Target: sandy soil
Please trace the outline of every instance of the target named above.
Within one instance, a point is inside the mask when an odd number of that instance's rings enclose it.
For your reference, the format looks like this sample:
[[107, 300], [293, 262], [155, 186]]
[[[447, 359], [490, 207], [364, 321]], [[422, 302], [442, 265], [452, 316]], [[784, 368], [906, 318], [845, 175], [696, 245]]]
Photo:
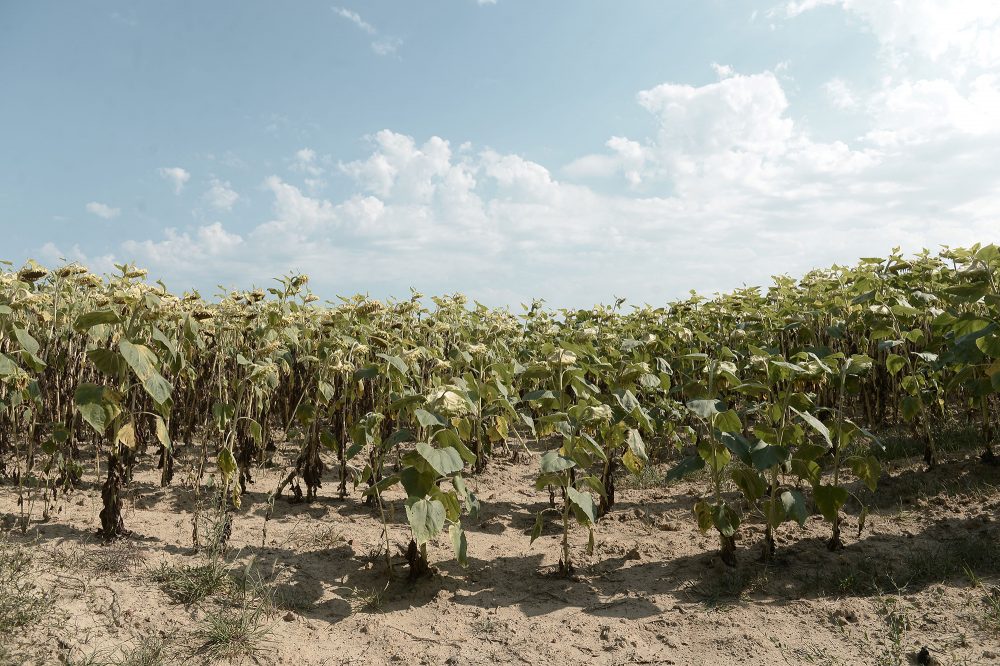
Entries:
[[[758, 561], [762, 524], [749, 516], [742, 529], [738, 567], [729, 569], [715, 557], [716, 538], [697, 532], [690, 509], [704, 484], [696, 479], [666, 486], [647, 474], [647, 487], [619, 488], [618, 505], [598, 526], [595, 554], [585, 555], [586, 530], [578, 527], [571, 533], [579, 572], [573, 580], [557, 578], [559, 527], [552, 522], [538, 541], [528, 546], [535, 512], [548, 505], [548, 493], [532, 490], [537, 459], [495, 463], [472, 483], [483, 503], [479, 522], [467, 525], [470, 566], [464, 570], [454, 561], [446, 534], [430, 550], [435, 575], [411, 584], [398, 556], [398, 579], [387, 585], [378, 514], [355, 494], [342, 501], [335, 499], [332, 477], [311, 505], [278, 499], [265, 526], [268, 499], [292, 452], [283, 451], [273, 469], [261, 470], [235, 517], [226, 560], [237, 573], [248, 564], [264, 574], [277, 607], [265, 618], [262, 663], [295, 664], [697, 664], [873, 664], [918, 663], [920, 648], [927, 647], [933, 664], [1000, 664], [1000, 502], [1000, 468], [982, 465], [971, 453], [954, 455], [937, 469], [925, 473], [914, 460], [888, 464], [878, 492], [865, 495], [873, 506], [864, 533], [858, 538], [856, 514], [847, 516], [844, 550], [832, 554], [823, 546], [831, 528], [816, 516], [802, 529], [790, 523], [780, 528], [777, 558], [767, 566]], [[222, 602], [215, 597], [189, 606], [171, 600], [154, 577], [162, 565], [203, 564], [205, 556], [192, 550], [193, 489], [184, 485], [183, 465], [171, 487], [158, 487], [158, 471], [141, 466], [130, 488], [125, 525], [136, 533], [131, 540], [106, 547], [97, 537], [100, 489], [91, 483], [57, 499], [50, 520], [42, 522], [42, 503], [33, 505], [34, 519], [26, 535], [11, 530], [18, 495], [7, 481], [0, 489], [0, 508], [10, 549], [23, 543], [33, 557], [29, 575], [53, 602], [43, 619], [0, 637], [0, 660], [9, 663], [198, 663], [209, 658], [195, 655], [205, 623]], [[405, 517], [397, 501], [390, 534], [395, 549], [409, 541]], [[161, 660], [138, 661], [138, 647], [162, 643]]]

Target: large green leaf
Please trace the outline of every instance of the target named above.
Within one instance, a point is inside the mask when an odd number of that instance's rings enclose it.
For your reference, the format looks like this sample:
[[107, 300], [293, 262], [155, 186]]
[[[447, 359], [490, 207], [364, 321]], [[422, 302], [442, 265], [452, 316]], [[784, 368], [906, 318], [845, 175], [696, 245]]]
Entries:
[[687, 457], [669, 471], [666, 476], [666, 481], [676, 481], [705, 467], [705, 461], [700, 455], [696, 455]]
[[714, 425], [720, 432], [729, 433], [737, 433], [742, 431], [742, 424], [735, 410], [730, 409], [720, 413], [715, 417]]
[[87, 356], [97, 369], [110, 377], [119, 381], [124, 379], [128, 370], [128, 367], [123, 357], [117, 352], [110, 350], [97, 348], [87, 352]]
[[429, 494], [435, 486], [438, 476], [433, 470], [422, 470], [411, 466], [403, 468], [399, 474], [399, 478], [408, 497], [415, 498], [424, 497]]
[[643, 463], [648, 462], [648, 456], [646, 450], [645, 444], [638, 430], [634, 429], [629, 429], [626, 437], [626, 441], [629, 448], [630, 453]]
[[877, 458], [873, 456], [856, 456], [848, 459], [847, 462], [852, 471], [867, 485], [870, 490], [875, 491], [881, 472], [881, 466]]
[[761, 442], [755, 446], [751, 452], [751, 457], [753, 465], [756, 469], [763, 471], [782, 463], [787, 459], [788, 452], [785, 447], [768, 445]]
[[802, 527], [808, 517], [808, 511], [804, 496], [797, 490], [787, 490], [782, 492], [780, 498], [781, 502], [784, 507], [786, 515], [794, 520]]
[[448, 476], [461, 470], [464, 465], [461, 457], [456, 449], [450, 447], [438, 449], [426, 443], [421, 442], [416, 445], [416, 452], [441, 476]]
[[40, 346], [36, 339], [28, 333], [25, 329], [15, 326], [13, 329], [16, 338], [22, 349], [33, 355], [37, 355], [39, 351]]
[[838, 486], [824, 485], [819, 485], [814, 488], [814, 500], [817, 507], [826, 520], [833, 522], [836, 518], [840, 510], [846, 502], [849, 496], [848, 491], [844, 488]]
[[457, 433], [453, 430], [449, 428], [443, 428], [434, 433], [433, 438], [436, 441], [445, 446], [451, 447], [457, 451], [462, 460], [470, 464], [474, 464], [478, 457], [468, 448]]
[[687, 402], [687, 408], [703, 419], [708, 420], [713, 416], [725, 410], [725, 406], [720, 401], [713, 399], [700, 399]]
[[597, 522], [597, 509], [592, 496], [589, 493], [580, 491], [569, 485], [566, 489], [568, 499], [574, 508], [574, 512], [579, 523], [586, 525], [591, 525]]
[[822, 436], [828, 447], [832, 447], [833, 444], [830, 432], [827, 426], [818, 419], [807, 412], [797, 410], [793, 406], [792, 410], [802, 418], [811, 428]]
[[81, 383], [77, 388], [74, 394], [74, 403], [77, 410], [85, 421], [100, 435], [104, 435], [112, 418], [108, 408], [108, 403], [105, 399], [105, 387], [90, 383]]
[[446, 512], [444, 505], [439, 501], [420, 498], [412, 498], [406, 502], [406, 515], [412, 531], [414, 541], [419, 545], [426, 543], [439, 534], [443, 529], [445, 524]]
[[558, 451], [551, 450], [542, 455], [540, 463], [542, 472], [547, 474], [559, 472], [577, 466], [576, 462], [570, 458], [559, 455]]
[[119, 343], [119, 350], [122, 356], [141, 382], [157, 373], [158, 360], [154, 352], [144, 345], [139, 344], [135, 344], [123, 338]]
[[110, 310], [99, 310], [88, 313], [79, 316], [74, 323], [74, 329], [82, 333], [97, 325], [112, 324], [120, 323], [121, 320], [118, 314]]
[[414, 410], [414, 414], [419, 424], [424, 427], [444, 426], [448, 425], [444, 418], [436, 414], [426, 410], [418, 408]]

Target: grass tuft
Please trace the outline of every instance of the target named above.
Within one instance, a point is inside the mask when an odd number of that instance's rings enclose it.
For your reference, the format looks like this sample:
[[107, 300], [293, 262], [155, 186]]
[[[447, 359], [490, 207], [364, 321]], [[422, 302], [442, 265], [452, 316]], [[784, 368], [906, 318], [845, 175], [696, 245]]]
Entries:
[[165, 563], [153, 573], [153, 579], [173, 601], [187, 605], [196, 604], [215, 594], [231, 591], [233, 585], [233, 581], [225, 564], [220, 560], [213, 559], [203, 564], [195, 565], [169, 565]]
[[29, 570], [32, 562], [30, 554], [23, 546], [9, 541], [5, 537], [0, 537], [0, 636], [8, 635], [16, 628], [31, 625], [43, 616], [51, 605], [51, 600], [38, 586], [28, 580]]
[[269, 651], [269, 642], [270, 628], [266, 626], [264, 613], [258, 608], [237, 607], [235, 608], [224, 608], [206, 615], [201, 627], [197, 630], [195, 636], [199, 643], [194, 652], [210, 661], [228, 661], [240, 663], [247, 660], [256, 662]]

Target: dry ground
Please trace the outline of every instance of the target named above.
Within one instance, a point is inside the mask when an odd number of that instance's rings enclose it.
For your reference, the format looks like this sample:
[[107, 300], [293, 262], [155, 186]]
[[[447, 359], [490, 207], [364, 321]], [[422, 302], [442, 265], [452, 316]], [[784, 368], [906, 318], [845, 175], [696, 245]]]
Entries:
[[[7, 480], [0, 487], [0, 511], [6, 536], [0, 538], [0, 663], [157, 664], [237, 661], [302, 665], [339, 664], [860, 664], [922, 663], [918, 652], [926, 646], [933, 664], [1000, 664], [1000, 468], [981, 464], [972, 451], [953, 451], [939, 468], [925, 473], [912, 457], [888, 464], [878, 492], [864, 495], [873, 506], [865, 531], [858, 538], [856, 514], [847, 516], [844, 551], [829, 553], [824, 546], [830, 527], [816, 516], [802, 529], [790, 523], [780, 528], [777, 558], [768, 566], [758, 562], [761, 522], [749, 519], [742, 529], [738, 567], [729, 569], [713, 555], [717, 540], [696, 530], [690, 509], [704, 484], [698, 479], [666, 485], [659, 467], [619, 488], [618, 505], [598, 526], [595, 554], [585, 556], [586, 529], [572, 531], [578, 574], [572, 581], [556, 577], [558, 526], [551, 523], [538, 541], [528, 546], [535, 512], [548, 505], [548, 493], [532, 490], [537, 459], [495, 463], [471, 483], [483, 501], [479, 522], [467, 525], [470, 566], [464, 570], [454, 562], [446, 535], [430, 551], [436, 574], [411, 584], [398, 564], [399, 578], [387, 585], [379, 515], [355, 494], [337, 501], [332, 478], [311, 505], [278, 499], [267, 522], [268, 498], [293, 453], [283, 449], [274, 468], [262, 470], [235, 515], [227, 553], [222, 560], [192, 549], [192, 518], [196, 505], [212, 516], [210, 503], [184, 484], [184, 461], [172, 487], [159, 488], [157, 470], [141, 465], [130, 488], [125, 522], [134, 537], [105, 546], [95, 534], [101, 504], [99, 487], [91, 483], [57, 498], [44, 522], [42, 500], [36, 497], [27, 533], [12, 529], [17, 512], [17, 491]], [[404, 515], [398, 504], [389, 533], [395, 551], [409, 540]]]

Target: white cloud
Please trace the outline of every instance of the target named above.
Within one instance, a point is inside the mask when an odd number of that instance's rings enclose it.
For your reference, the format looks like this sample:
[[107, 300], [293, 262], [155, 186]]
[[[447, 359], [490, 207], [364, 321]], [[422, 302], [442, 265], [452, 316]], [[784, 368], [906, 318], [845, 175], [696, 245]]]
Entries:
[[380, 56], [385, 56], [395, 54], [402, 45], [402, 40], [397, 37], [382, 34], [374, 25], [366, 21], [355, 11], [341, 7], [334, 7], [333, 10], [339, 16], [349, 21], [365, 33], [375, 38], [371, 41], [370, 45], [373, 52]]
[[51, 267], [59, 266], [65, 263], [78, 263], [87, 267], [95, 273], [110, 273], [114, 271], [115, 258], [114, 254], [108, 254], [96, 256], [90, 256], [83, 252], [79, 246], [75, 244], [67, 251], [65, 251], [52, 242], [47, 242], [39, 250], [39, 258], [44, 265]]
[[832, 103], [839, 108], [863, 108], [872, 124], [865, 137], [878, 147], [935, 143], [943, 138], [963, 135], [984, 136], [1000, 132], [1000, 3], [976, 0], [916, 0], [909, 2], [894, 0], [806, 0], [788, 3], [783, 7], [786, 17], [794, 17], [823, 5], [836, 6], [859, 20], [873, 35], [881, 47], [880, 62], [884, 74], [878, 86], [862, 95], [855, 93], [843, 79], [835, 78], [823, 86]]
[[785, 16], [791, 18], [821, 6], [837, 5], [864, 22], [898, 65], [907, 56], [919, 56], [937, 63], [946, 62], [958, 72], [970, 67], [991, 68], [1000, 65], [1000, 4], [992, 0], [913, 0], [905, 2], [898, 0], [803, 0], [788, 2], [784, 7]]
[[[219, 223], [123, 244], [119, 252], [179, 281], [178, 287], [254, 283], [295, 269], [311, 273], [313, 287], [325, 295], [356, 291], [404, 295], [409, 284], [431, 294], [459, 290], [491, 303], [514, 303], [540, 295], [556, 306], [585, 305], [617, 296], [660, 304], [693, 288], [704, 292], [769, 282], [772, 272], [797, 273], [902, 246], [904, 250], [997, 241], [1000, 181], [994, 162], [1000, 146], [1000, 78], [982, 34], [993, 30], [985, 14], [974, 31], [963, 17], [941, 17], [933, 3], [914, 2], [911, 17], [886, 0], [863, 6], [852, 0], [806, 0], [782, 5], [781, 14], [795, 16], [824, 4], [850, 12], [878, 39], [884, 78], [875, 85], [837, 76], [821, 86], [833, 107], [851, 110], [851, 137], [820, 139], [793, 113], [781, 64], [770, 71], [742, 74], [727, 65], [712, 64], [717, 80], [702, 86], [669, 81], [636, 93], [636, 103], [647, 112], [652, 129], [640, 137], [611, 132], [603, 147], [555, 169], [527, 157], [434, 136], [417, 138], [385, 129], [369, 137], [369, 154], [340, 162], [303, 147], [288, 161], [290, 175], [266, 177], [262, 189], [272, 201], [270, 214], [246, 227], [228, 228]], [[326, 179], [342, 178], [349, 187], [337, 198], [317, 195], [314, 185]], [[943, 20], [944, 38], [925, 32], [932, 18]]]
[[211, 186], [204, 196], [205, 200], [209, 205], [218, 210], [230, 211], [239, 199], [239, 194], [231, 188], [230, 183], [213, 178], [211, 182]]
[[712, 63], [711, 66], [713, 70], [720, 79], [724, 79], [729, 77], [733, 75], [735, 71], [733, 67], [728, 65], [721, 65], [717, 63]]
[[121, 211], [119, 208], [112, 207], [106, 204], [92, 201], [86, 204], [85, 209], [89, 212], [102, 218], [110, 220], [119, 216]]
[[390, 55], [396, 53], [402, 44], [402, 40], [398, 38], [389, 36], [391, 37], [383, 37], [376, 40], [371, 43], [371, 47], [374, 52], [379, 55], [382, 56]]
[[180, 194], [184, 186], [190, 179], [190, 173], [181, 167], [161, 167], [158, 171], [159, 175], [173, 185], [175, 194]]
[[834, 78], [827, 82], [823, 87], [831, 103], [837, 108], [843, 110], [855, 108], [858, 104], [857, 100], [846, 82], [840, 78]]
[[599, 154], [589, 155], [576, 159], [564, 168], [564, 172], [572, 178], [607, 178], [621, 172], [630, 186], [635, 187], [642, 183], [647, 162], [650, 157], [649, 149], [638, 142], [623, 137], [613, 136], [605, 144], [612, 154]]
[[315, 151], [310, 148], [302, 148], [296, 152], [295, 156], [292, 162], [292, 169], [296, 171], [304, 173], [315, 178], [321, 176], [325, 173], [325, 169], [320, 165], [320, 161]]
[[377, 31], [375, 27], [361, 18], [361, 16], [355, 11], [340, 7], [334, 7], [333, 9], [336, 14], [346, 19], [368, 34], [373, 35], [377, 33]]
[[203, 263], [219, 257], [230, 256], [244, 241], [238, 234], [227, 232], [219, 221], [196, 229], [194, 235], [171, 228], [165, 229], [163, 240], [125, 241], [121, 246], [127, 256], [142, 265], [157, 266], [174, 266], [177, 272], [199, 272], [212, 268]]

